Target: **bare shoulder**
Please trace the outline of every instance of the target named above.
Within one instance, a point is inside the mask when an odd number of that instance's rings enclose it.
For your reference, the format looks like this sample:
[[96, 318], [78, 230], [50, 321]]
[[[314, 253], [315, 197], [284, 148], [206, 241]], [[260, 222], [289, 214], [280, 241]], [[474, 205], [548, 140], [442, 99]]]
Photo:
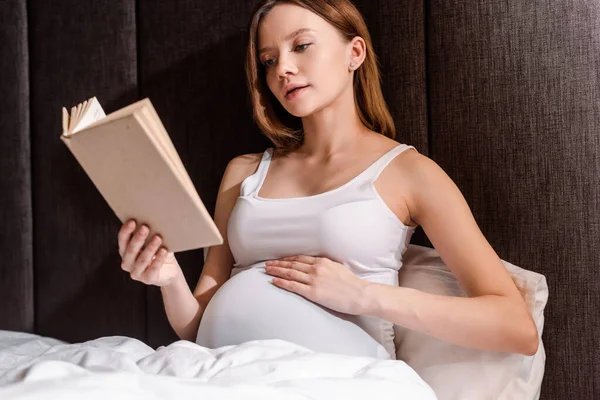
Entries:
[[263, 153], [249, 153], [234, 157], [229, 163], [230, 164], [237, 167], [252, 166], [256, 166], [261, 159]]
[[425, 155], [414, 151], [405, 151], [404, 157], [400, 157], [396, 165], [402, 172], [414, 189], [420, 190], [425, 189], [431, 185], [442, 185], [454, 184], [451, 179], [438, 163]]
[[415, 150], [408, 148], [395, 157], [383, 171], [375, 184], [378, 191], [383, 199], [405, 225], [414, 227], [421, 224], [419, 210], [424, 198], [439, 198], [440, 193], [448, 193], [448, 188], [454, 184], [438, 164], [428, 157]]
[[420, 174], [426, 174], [442, 169], [433, 160], [417, 151], [411, 149], [407, 149], [395, 158], [391, 164], [392, 168], [405, 175], [409, 175], [406, 177], [414, 177]]
[[223, 184], [230, 187], [233, 186], [238, 185], [249, 176], [255, 173], [262, 157], [263, 153], [249, 153], [247, 154], [239, 155], [230, 160], [225, 170], [223, 178]]
[[254, 170], [257, 168], [260, 161], [262, 157], [263, 153], [249, 153], [247, 154], [239, 155], [230, 160], [228, 164], [228, 168], [236, 172], [240, 173], [249, 170]]
[[[457, 185], [438, 163], [425, 155], [412, 151], [406, 151], [391, 164], [394, 164], [393, 170], [402, 177], [406, 203], [412, 219], [421, 225], [425, 225], [430, 218], [431, 220], [437, 211], [444, 209], [439, 205], [443, 204], [447, 207], [446, 212], [450, 210], [457, 213], [459, 209], [464, 209], [466, 214], [468, 207]], [[445, 199], [441, 203], [440, 199]]]
[[433, 160], [425, 155], [411, 149], [408, 149], [403, 152], [390, 163], [390, 171], [396, 178], [400, 178], [405, 182], [407, 191], [413, 194], [417, 192], [421, 192], [434, 185], [438, 188], [443, 188], [453, 184], [453, 182], [443, 169]]

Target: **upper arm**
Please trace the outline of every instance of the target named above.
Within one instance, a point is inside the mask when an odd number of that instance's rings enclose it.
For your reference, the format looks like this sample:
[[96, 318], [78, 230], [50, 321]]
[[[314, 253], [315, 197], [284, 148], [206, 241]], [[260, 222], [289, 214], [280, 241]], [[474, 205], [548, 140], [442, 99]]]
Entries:
[[501, 260], [481, 232], [464, 197], [456, 185], [437, 163], [422, 154], [414, 153], [407, 164], [410, 192], [407, 203], [412, 219], [419, 223], [444, 262], [454, 275], [469, 296], [496, 295], [505, 296], [519, 301], [525, 307], [523, 300]]
[[243, 180], [254, 173], [260, 160], [261, 154], [248, 154], [236, 157], [229, 162], [224, 172], [218, 192], [215, 207], [214, 221], [223, 238], [223, 244], [209, 248], [202, 272], [193, 294], [202, 305], [207, 305], [214, 294], [229, 278], [234, 264], [234, 259], [229, 246], [227, 235], [227, 226], [230, 214], [240, 194], [240, 188]]

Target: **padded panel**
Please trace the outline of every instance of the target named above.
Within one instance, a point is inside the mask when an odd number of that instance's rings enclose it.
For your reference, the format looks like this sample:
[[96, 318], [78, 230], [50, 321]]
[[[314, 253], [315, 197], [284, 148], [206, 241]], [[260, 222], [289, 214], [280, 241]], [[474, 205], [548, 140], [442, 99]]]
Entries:
[[600, 2], [500, 2], [487, 0], [475, 3], [431, 2], [428, 17], [431, 155], [455, 181], [464, 194], [482, 230], [502, 259], [546, 275], [550, 291], [543, 337], [548, 356], [542, 394], [543, 399], [564, 399], [567, 392], [571, 398], [594, 398], [594, 388], [600, 388], [600, 343], [597, 333], [600, 328], [600, 316], [596, 310], [600, 301], [600, 287], [595, 279], [600, 263], [600, 184], [600, 111], [600, 88], [598, 81], [600, 42]]
[[27, 21], [26, 2], [22, 0], [11, 0], [3, 2], [0, 9], [0, 69], [2, 76], [0, 80], [0, 142], [0, 220], [3, 224], [0, 228], [0, 252], [2, 259], [0, 267], [0, 329], [33, 332], [34, 326], [32, 237], [31, 181], [30, 158], [28, 46], [27, 37]]
[[424, 17], [424, 2], [399, 2], [395, 0], [359, 0], [354, 2], [366, 21], [380, 65], [383, 93], [396, 125], [397, 141], [415, 146], [420, 153], [428, 155], [426, 73]]
[[31, 1], [30, 15], [32, 108], [32, 145], [35, 279], [36, 287], [36, 333], [68, 341], [82, 341], [106, 335], [123, 335], [145, 339], [145, 286], [130, 279], [128, 274], [121, 270], [117, 246], [117, 233], [121, 224], [59, 137], [62, 131], [61, 106], [69, 107], [95, 95], [107, 113], [135, 101], [137, 97], [135, 14], [135, 0], [99, 1], [84, 4], [74, 0], [58, 2]]

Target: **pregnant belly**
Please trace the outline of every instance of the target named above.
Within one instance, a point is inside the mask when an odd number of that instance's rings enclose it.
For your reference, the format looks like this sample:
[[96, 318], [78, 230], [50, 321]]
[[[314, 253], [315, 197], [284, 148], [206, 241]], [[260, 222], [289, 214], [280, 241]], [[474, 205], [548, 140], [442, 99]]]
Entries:
[[196, 340], [199, 345], [210, 348], [215, 348], [228, 345], [235, 345], [252, 340], [275, 339], [286, 340], [319, 352], [323, 352], [390, 359], [390, 353], [367, 332], [370, 319], [366, 316], [355, 316], [339, 313], [310, 301], [303, 297], [275, 286], [269, 282], [273, 277], [265, 274], [264, 263], [259, 263], [231, 277], [213, 296], [202, 317]]

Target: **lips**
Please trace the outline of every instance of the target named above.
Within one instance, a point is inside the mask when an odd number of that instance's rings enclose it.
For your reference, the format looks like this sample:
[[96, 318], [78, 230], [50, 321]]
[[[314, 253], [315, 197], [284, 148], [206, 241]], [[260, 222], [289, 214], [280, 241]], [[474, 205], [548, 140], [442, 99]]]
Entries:
[[310, 85], [305, 85], [301, 86], [295, 86], [287, 90], [285, 96], [286, 99], [289, 99], [290, 97], [294, 97], [295, 94], [300, 91], [309, 86]]

